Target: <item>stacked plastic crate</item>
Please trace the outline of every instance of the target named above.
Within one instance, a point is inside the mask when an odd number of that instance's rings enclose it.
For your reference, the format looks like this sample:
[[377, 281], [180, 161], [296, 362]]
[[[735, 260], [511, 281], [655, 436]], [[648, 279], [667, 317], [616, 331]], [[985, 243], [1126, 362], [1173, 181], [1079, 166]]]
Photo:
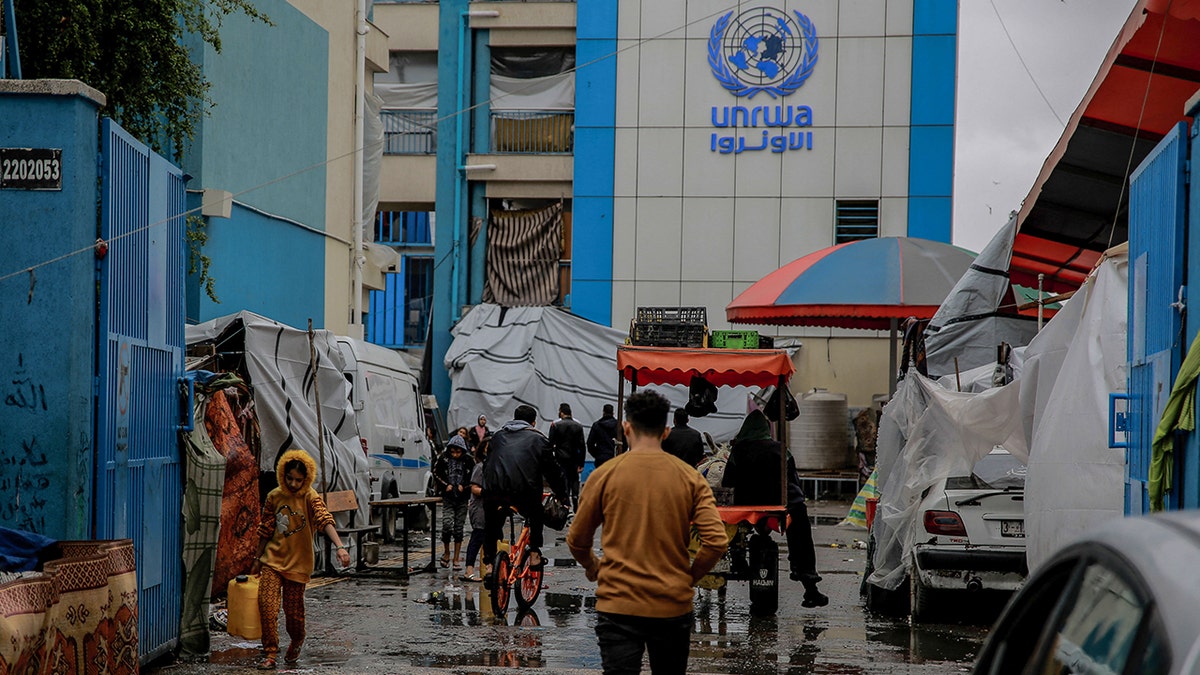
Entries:
[[707, 313], [705, 307], [638, 307], [636, 317], [631, 323], [630, 332], [630, 344], [646, 346], [673, 347], [705, 347], [707, 340]]

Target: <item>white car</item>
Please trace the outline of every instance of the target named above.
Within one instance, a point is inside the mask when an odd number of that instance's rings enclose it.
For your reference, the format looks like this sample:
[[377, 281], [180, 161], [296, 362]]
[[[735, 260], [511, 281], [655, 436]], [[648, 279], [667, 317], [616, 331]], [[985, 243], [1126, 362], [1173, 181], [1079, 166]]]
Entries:
[[960, 594], [993, 591], [1013, 592], [1020, 589], [1028, 573], [1026, 560], [1023, 506], [1026, 466], [1002, 448], [997, 448], [976, 463], [970, 476], [953, 476], [934, 485], [926, 494], [920, 506], [923, 530], [914, 546], [910, 563], [911, 612], [914, 622], [930, 621], [949, 603], [961, 602]]

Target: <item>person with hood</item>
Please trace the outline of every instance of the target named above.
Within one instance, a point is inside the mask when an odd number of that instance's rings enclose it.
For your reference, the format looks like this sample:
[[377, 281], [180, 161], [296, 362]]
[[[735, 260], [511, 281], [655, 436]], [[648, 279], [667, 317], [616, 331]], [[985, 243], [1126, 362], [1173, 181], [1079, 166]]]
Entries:
[[[543, 482], [548, 483], [554, 495], [562, 502], [566, 491], [562, 474], [546, 436], [536, 429], [537, 411], [530, 405], [519, 405], [514, 412], [514, 419], [493, 434], [489, 449], [489, 459], [484, 463], [482, 494], [485, 514], [484, 561], [488, 565], [495, 558], [498, 541], [511, 508], [516, 508], [530, 530], [529, 557], [531, 565], [537, 566], [543, 563], [540, 551], [543, 540]], [[485, 585], [492, 586], [494, 581], [489, 574], [485, 576]]]
[[469, 434], [468, 441], [470, 448], [473, 450], [482, 442], [484, 438], [489, 437], [491, 433], [487, 425], [487, 418], [485, 414], [480, 414], [477, 419], [477, 424], [469, 429], [468, 434]]
[[568, 403], [562, 402], [559, 407], [559, 419], [552, 423], [549, 433], [549, 440], [564, 477], [570, 501], [567, 505], [573, 510], [577, 510], [581, 476], [585, 461], [585, 446], [583, 426], [572, 417], [572, 410]]
[[[722, 486], [734, 488], [733, 505], [780, 504], [783, 500], [780, 495], [781, 443], [772, 439], [769, 420], [761, 410], [754, 410], [747, 416], [733, 441], [722, 480]], [[790, 578], [803, 584], [805, 592], [801, 605], [805, 607], [820, 607], [828, 604], [828, 598], [818, 590], [817, 585], [821, 578], [816, 571], [815, 551], [804, 496], [792, 455], [787, 453], [787, 485], [786, 504], [790, 522], [786, 528], [790, 574]]]
[[682, 408], [677, 408], [674, 413], [674, 425], [669, 434], [662, 442], [663, 450], [679, 458], [695, 468], [705, 457], [705, 444], [700, 432], [688, 426], [689, 416], [686, 410]]
[[315, 461], [305, 450], [292, 449], [284, 452], [277, 463], [276, 471], [279, 485], [268, 494], [263, 504], [259, 529], [260, 540], [258, 556], [251, 565], [251, 574], [261, 574], [259, 585], [259, 606], [264, 657], [258, 669], [275, 669], [279, 649], [278, 618], [281, 602], [286, 619], [286, 628], [291, 640], [284, 659], [288, 664], [297, 662], [305, 637], [304, 592], [314, 567], [313, 539], [317, 532], [323, 532], [335, 545], [339, 562], [343, 567], [350, 566], [350, 557], [337, 532], [333, 516], [328, 511], [322, 498], [312, 487], [318, 471]]
[[[440, 561], [443, 568], [452, 565], [456, 570], [460, 565], [460, 555], [467, 512], [467, 506], [470, 496], [470, 478], [475, 463], [468, 454], [467, 440], [456, 434], [449, 439], [446, 450], [437, 460], [432, 473], [438, 492], [443, 501], [442, 539], [444, 551]], [[450, 543], [453, 538], [454, 544], [453, 562], [450, 557]]]
[[612, 458], [615, 454], [617, 427], [617, 421], [614, 416], [614, 408], [612, 404], [604, 404], [602, 417], [593, 424], [587, 439], [587, 449], [594, 459], [595, 467], [599, 467], [606, 461]]

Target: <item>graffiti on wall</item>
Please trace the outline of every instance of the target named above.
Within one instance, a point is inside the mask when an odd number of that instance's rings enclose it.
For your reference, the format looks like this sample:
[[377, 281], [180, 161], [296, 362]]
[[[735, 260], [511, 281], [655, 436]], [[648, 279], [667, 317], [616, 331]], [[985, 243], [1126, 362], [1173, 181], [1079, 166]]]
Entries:
[[[14, 524], [17, 528], [37, 532], [44, 532], [46, 527], [46, 507], [49, 502], [48, 491], [53, 483], [49, 458], [36, 433], [29, 432], [27, 426], [23, 436], [18, 436], [12, 447], [0, 449], [0, 494], [12, 495], [0, 505], [0, 520]], [[50, 408], [45, 392], [45, 386], [27, 369], [23, 354], [17, 354], [17, 368], [3, 380], [3, 389], [0, 393], [0, 401], [15, 414], [39, 417], [49, 414]]]

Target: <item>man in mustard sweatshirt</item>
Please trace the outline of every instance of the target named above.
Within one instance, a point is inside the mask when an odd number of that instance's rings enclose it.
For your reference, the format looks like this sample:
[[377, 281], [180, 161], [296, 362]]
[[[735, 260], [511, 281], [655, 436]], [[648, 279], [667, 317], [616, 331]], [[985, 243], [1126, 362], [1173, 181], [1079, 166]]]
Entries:
[[[692, 624], [694, 584], [714, 566], [727, 547], [727, 537], [709, 485], [693, 467], [661, 449], [670, 405], [665, 398], [650, 389], [629, 396], [622, 425], [629, 449], [595, 470], [583, 488], [578, 510], [566, 540], [572, 554], [583, 567], [589, 580], [597, 581], [597, 632], [604, 673], [640, 673], [643, 651], [648, 651], [651, 669], [656, 674], [686, 673]], [[694, 560], [689, 559], [688, 546], [693, 525], [697, 528], [702, 545]], [[596, 528], [602, 527], [602, 557], [597, 558], [592, 548]]]

